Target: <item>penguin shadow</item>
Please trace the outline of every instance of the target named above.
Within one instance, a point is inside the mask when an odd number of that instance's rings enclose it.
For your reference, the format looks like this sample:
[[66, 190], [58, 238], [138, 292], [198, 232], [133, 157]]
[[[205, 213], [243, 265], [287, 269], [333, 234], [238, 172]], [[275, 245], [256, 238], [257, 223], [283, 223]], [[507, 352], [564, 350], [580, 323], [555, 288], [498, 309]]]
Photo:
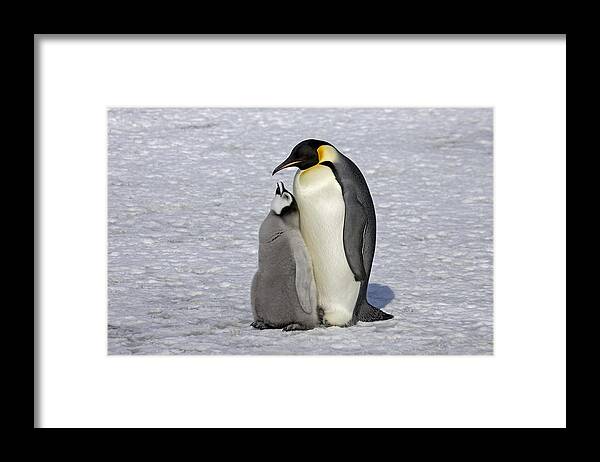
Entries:
[[376, 283], [369, 283], [367, 291], [367, 298], [371, 304], [372, 304], [376, 307], [381, 309], [388, 305], [395, 297], [395, 293], [393, 291], [389, 286]]

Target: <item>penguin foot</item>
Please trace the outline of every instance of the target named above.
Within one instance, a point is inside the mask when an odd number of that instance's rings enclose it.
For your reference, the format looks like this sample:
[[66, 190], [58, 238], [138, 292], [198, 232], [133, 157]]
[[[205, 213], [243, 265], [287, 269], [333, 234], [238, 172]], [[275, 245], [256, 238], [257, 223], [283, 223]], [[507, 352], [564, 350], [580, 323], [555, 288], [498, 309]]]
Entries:
[[262, 321], [258, 320], [255, 320], [250, 326], [260, 330], [272, 328], [270, 325]]
[[288, 332], [286, 331], [306, 330], [312, 329], [307, 326], [300, 324], [296, 323], [292, 323], [284, 327], [283, 328], [282, 330]]
[[324, 317], [324, 316], [320, 318], [320, 324], [325, 327], [331, 327], [336, 325], [331, 323]]

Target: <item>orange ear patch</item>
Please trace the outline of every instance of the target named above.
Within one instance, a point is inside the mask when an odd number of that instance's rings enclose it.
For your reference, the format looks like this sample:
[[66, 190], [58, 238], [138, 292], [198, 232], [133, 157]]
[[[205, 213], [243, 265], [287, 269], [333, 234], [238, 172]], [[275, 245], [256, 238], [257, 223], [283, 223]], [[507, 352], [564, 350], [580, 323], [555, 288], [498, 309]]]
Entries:
[[334, 162], [337, 157], [337, 151], [332, 146], [326, 145], [321, 145], [317, 150], [318, 155], [319, 159], [319, 162], [329, 161]]
[[319, 161], [320, 162], [321, 162], [325, 159], [323, 159], [324, 155], [324, 148], [327, 146], [320, 146], [317, 150]]

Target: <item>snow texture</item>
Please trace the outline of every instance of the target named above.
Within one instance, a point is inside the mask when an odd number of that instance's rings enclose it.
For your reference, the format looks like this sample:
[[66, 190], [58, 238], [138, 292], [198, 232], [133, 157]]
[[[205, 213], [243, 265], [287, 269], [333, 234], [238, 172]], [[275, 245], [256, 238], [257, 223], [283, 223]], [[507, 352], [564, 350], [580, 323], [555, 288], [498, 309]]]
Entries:
[[[493, 109], [271, 108], [114, 108], [108, 113], [108, 354], [370, 354], [466, 355], [493, 354]], [[377, 211], [377, 245], [369, 290], [370, 302], [395, 316], [393, 320], [294, 332], [251, 328], [250, 283], [257, 266], [258, 229], [267, 212], [278, 180], [283, 180], [290, 190], [295, 169], [286, 169], [272, 178], [271, 173], [296, 143], [308, 137], [329, 140], [360, 167], [369, 185]]]

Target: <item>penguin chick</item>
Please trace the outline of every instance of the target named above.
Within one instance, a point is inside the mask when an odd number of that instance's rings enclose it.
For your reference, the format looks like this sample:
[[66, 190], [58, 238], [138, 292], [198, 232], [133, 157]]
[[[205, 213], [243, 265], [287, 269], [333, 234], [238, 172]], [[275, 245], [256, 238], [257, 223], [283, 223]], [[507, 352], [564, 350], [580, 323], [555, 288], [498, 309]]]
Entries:
[[259, 233], [259, 247], [258, 270], [252, 279], [251, 294], [251, 303], [255, 320], [251, 325], [257, 329], [273, 328], [282, 328], [286, 331], [311, 329], [318, 325], [316, 285], [314, 278], [311, 259], [299, 229], [299, 212], [294, 196], [287, 190], [282, 182], [278, 182], [276, 192], [271, 204], [271, 210], [261, 225]]

